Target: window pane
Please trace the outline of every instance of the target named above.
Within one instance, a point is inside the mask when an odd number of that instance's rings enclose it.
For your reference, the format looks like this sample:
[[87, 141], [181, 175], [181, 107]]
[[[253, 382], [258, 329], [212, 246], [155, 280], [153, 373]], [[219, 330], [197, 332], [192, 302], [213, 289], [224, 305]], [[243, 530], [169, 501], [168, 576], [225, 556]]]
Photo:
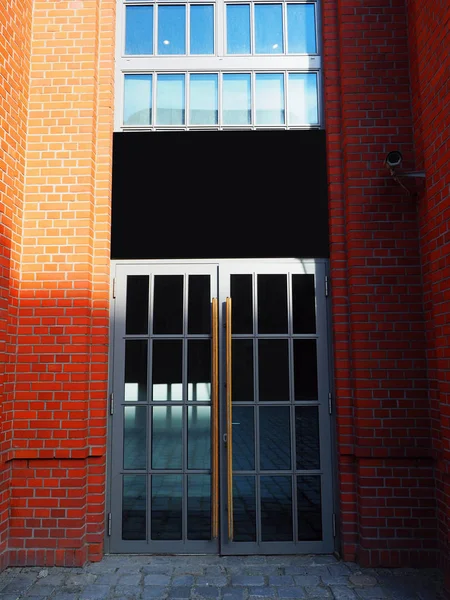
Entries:
[[151, 486], [152, 499], [151, 518], [151, 538], [154, 540], [180, 540], [182, 537], [182, 475], [153, 475]]
[[188, 482], [187, 524], [187, 536], [189, 540], [209, 540], [211, 537], [211, 479], [210, 475], [188, 475]]
[[255, 466], [254, 421], [254, 411], [253, 407], [243, 406], [233, 406], [232, 434], [233, 464], [233, 471], [254, 470]]
[[256, 122], [258, 125], [271, 124], [284, 124], [285, 120], [284, 112], [284, 78], [282, 73], [273, 73], [267, 74], [261, 73], [256, 75]]
[[292, 523], [292, 482], [291, 477], [283, 476], [263, 476], [260, 480], [262, 541], [291, 541], [293, 538]]
[[316, 333], [316, 310], [315, 287], [315, 282], [314, 275], [310, 274], [299, 275], [295, 274], [292, 277], [293, 328], [293, 334]]
[[183, 304], [184, 282], [183, 275], [156, 275], [154, 279], [153, 334], [178, 334], [183, 332]]
[[150, 125], [152, 121], [152, 75], [125, 75], [124, 88], [124, 125]]
[[227, 54], [250, 54], [251, 50], [250, 41], [250, 5], [227, 5]]
[[288, 53], [316, 53], [315, 17], [313, 4], [287, 4], [287, 24], [288, 46]]
[[210, 340], [188, 340], [188, 401], [198, 402], [211, 400], [211, 344]]
[[153, 347], [152, 374], [152, 385], [153, 401], [180, 401], [183, 399], [182, 378], [182, 366], [183, 362], [182, 347], [183, 343], [182, 340], [153, 340]]
[[255, 479], [253, 476], [233, 476], [233, 504], [234, 526], [234, 541], [256, 541], [256, 502]]
[[283, 52], [283, 47], [282, 4], [255, 4], [255, 47], [256, 53], [269, 54], [278, 54]]
[[123, 459], [124, 469], [145, 469], [147, 465], [147, 406], [128, 406], [124, 407], [124, 426]]
[[258, 342], [258, 351], [259, 359], [258, 363], [259, 375], [259, 401], [264, 402], [289, 401], [289, 359], [288, 344], [287, 340], [260, 339]]
[[258, 302], [258, 334], [287, 333], [288, 329], [287, 285], [287, 279], [286, 275], [270, 274], [259, 274], [257, 278]]
[[253, 355], [253, 339], [234, 339], [232, 342], [232, 353], [233, 357], [232, 364], [232, 388], [233, 392], [232, 397], [233, 403], [240, 402], [252, 402], [254, 399], [254, 378]]
[[315, 406], [295, 407], [296, 455], [296, 468], [299, 470], [320, 469], [320, 453], [319, 430], [319, 409]]
[[318, 400], [317, 360], [317, 355], [316, 340], [310, 339], [295, 339], [293, 343], [294, 353], [294, 397], [296, 401], [309, 400]]
[[214, 9], [213, 5], [192, 5], [190, 8], [190, 54], [214, 54]]
[[188, 406], [188, 469], [210, 469], [211, 455], [211, 408], [208, 406], [196, 406]]
[[320, 476], [299, 476], [297, 479], [297, 503], [298, 525], [298, 537], [299, 541], [308, 540], [322, 540], [322, 517], [321, 488], [321, 480]]
[[148, 344], [147, 340], [126, 340], [125, 345], [125, 369], [124, 398], [125, 402], [147, 402], [147, 350]]
[[290, 420], [290, 409], [288, 406], [276, 407], [259, 407], [260, 459], [260, 470], [279, 470], [291, 468], [291, 449]]
[[122, 539], [127, 540], [146, 540], [146, 507], [147, 503], [146, 498], [146, 475], [123, 475], [122, 506]]
[[149, 275], [135, 275], [127, 277], [126, 310], [126, 334], [147, 334], [148, 330], [148, 312], [149, 290]]
[[132, 55], [153, 54], [153, 6], [126, 6], [126, 21], [125, 54]]
[[211, 327], [211, 302], [210, 279], [210, 275], [189, 275], [188, 284], [188, 334], [209, 334]]
[[289, 124], [314, 124], [318, 123], [317, 88], [317, 76], [313, 73], [290, 73], [288, 81], [289, 117]]
[[218, 76], [215, 74], [196, 74], [190, 76], [190, 124], [199, 125], [213, 125], [218, 123]]
[[165, 55], [186, 54], [186, 6], [179, 5], [158, 6], [158, 54]]
[[152, 408], [152, 469], [182, 469], [182, 406], [158, 406]]
[[185, 75], [158, 75], [157, 80], [157, 125], [184, 125], [185, 121]]
[[250, 74], [223, 74], [223, 123], [226, 125], [247, 125], [251, 123], [251, 79]]

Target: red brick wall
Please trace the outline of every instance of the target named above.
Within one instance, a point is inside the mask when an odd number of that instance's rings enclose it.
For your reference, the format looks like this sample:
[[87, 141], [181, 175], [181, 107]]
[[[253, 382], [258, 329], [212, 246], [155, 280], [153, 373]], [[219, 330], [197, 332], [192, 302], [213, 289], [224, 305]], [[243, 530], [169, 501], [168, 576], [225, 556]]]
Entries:
[[105, 517], [105, 468], [107, 388], [111, 147], [113, 114], [114, 0], [53, 1], [35, 0], [33, 15], [25, 200], [23, 217], [21, 269], [18, 303], [17, 372], [13, 410], [14, 427], [7, 458], [11, 467], [9, 565], [36, 564], [78, 565], [102, 555]]
[[23, 209], [27, 111], [28, 104], [31, 33], [31, 0], [8, 1], [0, 3], [0, 209], [0, 570], [7, 565], [8, 512], [10, 499], [11, 465], [7, 458], [12, 440], [12, 418], [15, 384], [15, 350], [17, 326], [18, 289], [20, 273], [21, 230]]
[[410, 95], [407, 12], [404, 0], [324, 0], [323, 15], [326, 126], [328, 143], [334, 341], [335, 345], [335, 383], [336, 387], [342, 548], [344, 557], [371, 566], [428, 565], [436, 562], [436, 528], [430, 405], [426, 366], [426, 341], [422, 291], [417, 200], [392, 180], [383, 164], [386, 154], [393, 149], [403, 152], [405, 168], [414, 168], [413, 124]]
[[450, 591], [450, 353], [450, 228], [450, 143], [449, 139], [450, 123], [450, 56], [448, 50], [450, 43], [450, 5], [447, 0], [407, 0], [410, 48], [412, 104], [414, 124], [414, 137], [417, 168], [424, 169], [426, 174], [425, 185], [420, 185], [418, 202], [427, 338], [428, 375], [430, 388], [433, 450], [436, 461], [435, 471], [438, 508], [439, 554]]

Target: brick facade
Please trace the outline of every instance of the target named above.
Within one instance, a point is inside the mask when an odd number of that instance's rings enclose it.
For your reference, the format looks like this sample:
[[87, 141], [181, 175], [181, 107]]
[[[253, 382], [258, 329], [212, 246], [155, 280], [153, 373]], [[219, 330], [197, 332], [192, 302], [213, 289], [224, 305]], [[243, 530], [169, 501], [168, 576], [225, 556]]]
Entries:
[[[448, 119], [449, 58], [438, 51], [448, 45], [448, 8], [443, 0], [322, 0], [324, 79], [330, 207], [333, 333], [338, 445], [341, 548], [344, 558], [375, 566], [433, 565], [448, 558], [450, 506], [450, 415], [447, 376], [448, 366], [447, 287]], [[14, 138], [4, 126], [0, 135], [8, 157], [2, 203], [3, 242], [0, 315], [2, 363], [0, 409], [3, 423], [0, 501], [0, 550], [5, 564], [79, 564], [102, 556], [105, 517], [106, 403], [107, 394], [111, 144], [113, 118], [114, 0], [34, 1], [31, 27], [31, 2], [20, 1], [15, 12], [0, 10], [0, 18], [14, 33], [6, 36], [17, 49], [1, 46], [4, 78], [0, 106], [1, 124], [14, 122]], [[427, 180], [406, 180], [414, 194], [410, 194], [390, 178], [382, 162], [392, 149], [402, 150], [405, 169], [426, 169]]]

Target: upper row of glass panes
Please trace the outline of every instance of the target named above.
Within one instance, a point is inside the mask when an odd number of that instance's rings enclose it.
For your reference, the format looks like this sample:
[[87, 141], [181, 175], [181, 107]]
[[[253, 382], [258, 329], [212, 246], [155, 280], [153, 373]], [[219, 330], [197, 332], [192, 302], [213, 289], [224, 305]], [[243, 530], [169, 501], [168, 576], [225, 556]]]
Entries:
[[[226, 4], [226, 54], [233, 55], [312, 54], [317, 53], [315, 5], [311, 3], [240, 3]], [[215, 8], [213, 4], [146, 4], [126, 6], [125, 44], [124, 55], [213, 55], [215, 51]]]

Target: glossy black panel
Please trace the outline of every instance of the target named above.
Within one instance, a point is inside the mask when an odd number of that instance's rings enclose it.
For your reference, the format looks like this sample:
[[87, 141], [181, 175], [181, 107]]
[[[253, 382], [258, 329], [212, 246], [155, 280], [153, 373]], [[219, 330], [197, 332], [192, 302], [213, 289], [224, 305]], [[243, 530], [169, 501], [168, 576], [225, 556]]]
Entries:
[[156, 540], [180, 540], [182, 537], [182, 475], [153, 475], [152, 479], [151, 539]]
[[292, 491], [291, 484], [293, 479], [289, 476], [262, 476], [260, 481], [262, 541], [293, 541], [292, 508]]
[[146, 514], [147, 498], [146, 487], [147, 475], [123, 475], [122, 522], [122, 539], [127, 540], [146, 540]]
[[232, 388], [233, 392], [232, 397], [233, 402], [254, 402], [254, 386], [253, 363], [253, 339], [232, 340]]
[[147, 465], [147, 406], [124, 406], [124, 433], [123, 452], [124, 450], [123, 463], [124, 469], [145, 469]]
[[322, 540], [322, 524], [321, 501], [321, 479], [319, 475], [316, 476], [297, 476], [297, 483], [298, 523], [298, 539], [301, 541]]
[[297, 464], [296, 468], [299, 470], [320, 469], [319, 421], [319, 409], [315, 406], [307, 406], [303, 407], [295, 407], [296, 452], [296, 460]]
[[210, 275], [189, 275], [188, 300], [188, 333], [193, 334], [209, 334], [211, 329], [211, 304]]
[[188, 494], [187, 537], [191, 540], [207, 540], [211, 539], [211, 479], [210, 475], [188, 475]]
[[288, 329], [287, 304], [287, 276], [283, 274], [265, 274], [257, 276], [258, 319], [258, 334], [287, 333]]
[[316, 400], [318, 396], [317, 365], [317, 353], [316, 340], [301, 339], [297, 339], [293, 341], [294, 349], [294, 396], [295, 400]]
[[147, 352], [148, 344], [147, 340], [126, 340], [125, 345], [125, 375], [124, 398], [125, 402], [147, 402]]
[[244, 334], [253, 333], [253, 323], [252, 274], [232, 274], [231, 279], [232, 316], [232, 334]]
[[234, 527], [234, 540], [238, 542], [248, 541], [256, 541], [256, 503], [255, 480], [254, 476], [233, 476], [233, 505]]
[[290, 406], [262, 407], [259, 408], [260, 453], [260, 466], [261, 470], [279, 470], [291, 468], [291, 443], [290, 420]]
[[316, 332], [316, 309], [315, 288], [314, 275], [310, 274], [301, 275], [295, 274], [292, 277], [293, 316], [293, 334], [307, 334]]
[[149, 292], [149, 275], [133, 275], [127, 277], [126, 312], [126, 334], [148, 334], [148, 329]]
[[188, 401], [209, 401], [211, 398], [211, 344], [210, 340], [188, 340]]
[[234, 406], [232, 413], [232, 420], [233, 424], [232, 429], [233, 451], [233, 471], [246, 470], [254, 470], [255, 466], [254, 419], [254, 407]]
[[260, 340], [258, 341], [259, 363], [259, 401], [289, 401], [289, 373], [288, 344], [288, 340]]
[[154, 280], [153, 322], [153, 334], [181, 334], [183, 331], [183, 275], [155, 275]]
[[180, 401], [183, 399], [182, 392], [182, 340], [153, 340], [153, 347], [152, 374], [152, 383], [153, 401]]

